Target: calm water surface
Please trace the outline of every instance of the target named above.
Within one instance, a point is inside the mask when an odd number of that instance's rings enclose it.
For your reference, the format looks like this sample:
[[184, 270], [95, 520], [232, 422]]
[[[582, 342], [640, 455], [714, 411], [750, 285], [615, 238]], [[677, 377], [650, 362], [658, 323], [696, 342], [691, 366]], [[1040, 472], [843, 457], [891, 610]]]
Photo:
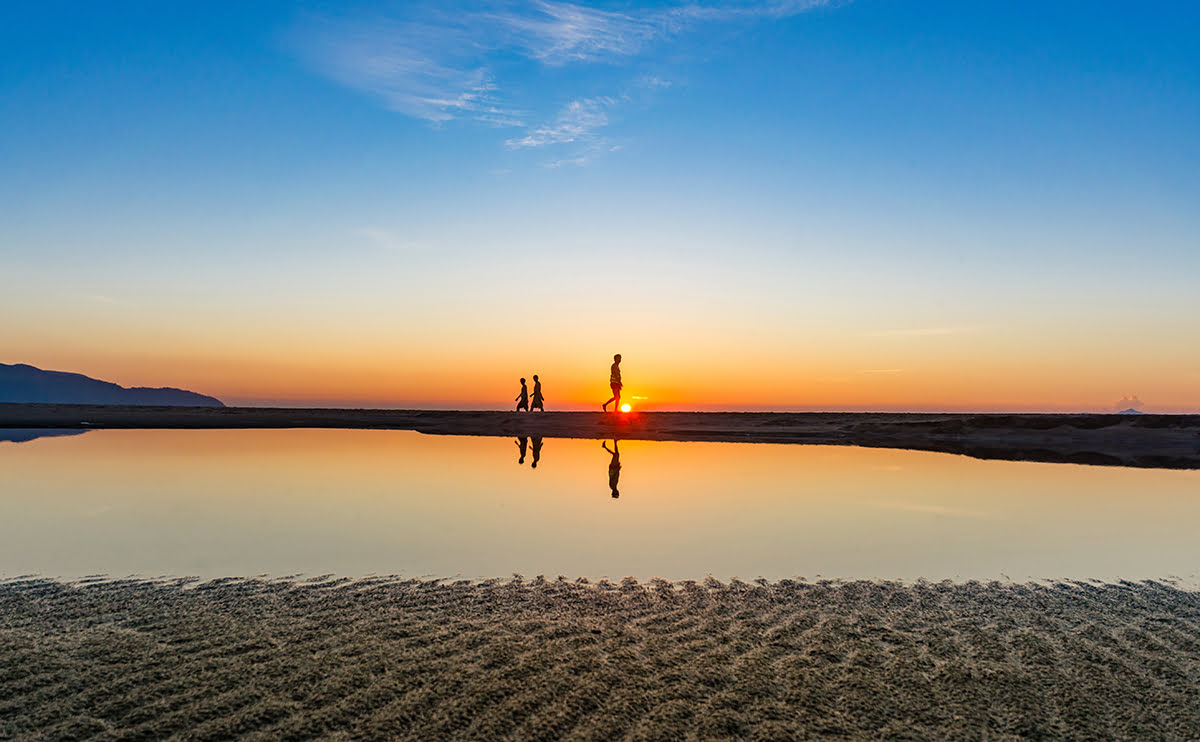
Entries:
[[105, 431], [32, 438], [12, 431], [0, 445], [0, 575], [82, 576], [396, 574], [427, 577], [505, 577], [513, 573], [640, 579], [831, 577], [847, 578], [1176, 579], [1191, 586], [1200, 581], [1200, 473], [975, 460], [946, 454], [850, 447], [622, 441], [619, 445], [619, 471], [599, 440], [528, 440], [523, 462], [516, 439], [426, 436], [406, 431], [281, 430], [277, 431]]

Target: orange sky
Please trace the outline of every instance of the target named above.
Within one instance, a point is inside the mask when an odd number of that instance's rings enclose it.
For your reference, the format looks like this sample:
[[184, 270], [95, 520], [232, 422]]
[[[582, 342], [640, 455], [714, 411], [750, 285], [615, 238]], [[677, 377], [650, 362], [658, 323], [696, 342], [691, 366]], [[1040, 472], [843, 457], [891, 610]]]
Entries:
[[599, 324], [574, 333], [551, 322], [535, 340], [510, 337], [502, 326], [461, 329], [348, 324], [349, 332], [317, 322], [255, 327], [227, 325], [222, 332], [140, 314], [134, 323], [108, 317], [100, 310], [67, 325], [0, 329], [7, 362], [28, 362], [43, 368], [73, 371], [131, 386], [177, 386], [217, 396], [228, 404], [270, 405], [507, 408], [518, 389], [517, 377], [541, 375], [549, 409], [594, 409], [608, 396], [607, 377], [612, 351], [624, 354], [625, 399], [640, 409], [817, 410], [1111, 410], [1125, 395], [1138, 395], [1148, 411], [1198, 411], [1197, 351], [1147, 336], [1140, 346], [1157, 345], [1155, 354], [1130, 352], [1101, 338], [1050, 326], [1035, 334], [1011, 327], [918, 328], [875, 332], [857, 329], [759, 327], [758, 331], [716, 327], [671, 327], [667, 322], [645, 322], [614, 342]]

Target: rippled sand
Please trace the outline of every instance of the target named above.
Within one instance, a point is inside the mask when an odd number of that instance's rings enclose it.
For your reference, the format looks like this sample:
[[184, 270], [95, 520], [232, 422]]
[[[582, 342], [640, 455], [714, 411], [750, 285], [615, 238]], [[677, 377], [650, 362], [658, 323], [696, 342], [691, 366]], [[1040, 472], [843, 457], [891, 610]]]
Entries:
[[583, 581], [496, 581], [479, 584], [380, 579], [352, 581], [99, 581], [73, 584], [31, 578], [0, 583], [0, 739], [228, 739], [444, 739], [879, 738], [1200, 738], [1200, 594], [1161, 584], [1060, 583], [1055, 585], [843, 583], [587, 583]]

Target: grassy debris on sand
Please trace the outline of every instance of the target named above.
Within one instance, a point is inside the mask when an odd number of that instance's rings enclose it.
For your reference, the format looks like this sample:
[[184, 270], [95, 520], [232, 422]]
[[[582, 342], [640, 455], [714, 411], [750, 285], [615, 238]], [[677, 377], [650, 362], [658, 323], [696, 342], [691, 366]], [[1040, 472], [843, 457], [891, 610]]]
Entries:
[[522, 580], [453, 583], [376, 578], [367, 580], [61, 581], [22, 578], [0, 583], [0, 739], [309, 739], [530, 739], [1075, 738], [1200, 739], [1200, 594], [1158, 583], [955, 584], [859, 582], [697, 583]]

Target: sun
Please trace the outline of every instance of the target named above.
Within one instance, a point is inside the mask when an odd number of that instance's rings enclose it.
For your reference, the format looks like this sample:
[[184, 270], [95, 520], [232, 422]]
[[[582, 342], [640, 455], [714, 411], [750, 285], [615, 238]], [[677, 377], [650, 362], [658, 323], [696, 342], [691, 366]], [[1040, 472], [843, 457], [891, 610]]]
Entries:
[[631, 409], [631, 405], [627, 403], [623, 403], [620, 408], [622, 412], [630, 412]]

